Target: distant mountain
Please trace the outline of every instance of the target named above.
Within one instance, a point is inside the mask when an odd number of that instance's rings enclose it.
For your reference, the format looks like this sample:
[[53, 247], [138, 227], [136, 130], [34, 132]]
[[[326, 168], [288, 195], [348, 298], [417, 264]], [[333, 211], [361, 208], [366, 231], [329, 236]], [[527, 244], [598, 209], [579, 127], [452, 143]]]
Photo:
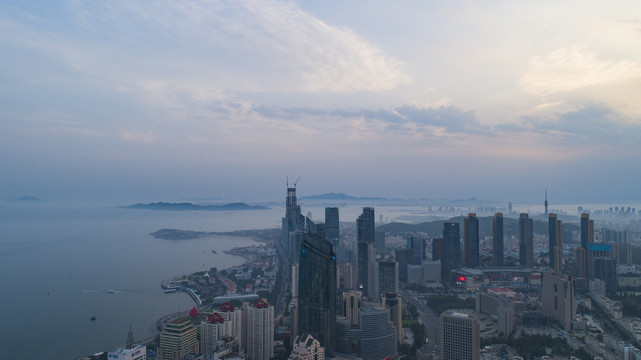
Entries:
[[253, 210], [265, 210], [270, 208], [268, 207], [258, 205], [254, 207], [244, 203], [233, 203], [222, 205], [199, 205], [191, 203], [173, 203], [157, 202], [146, 204], [138, 203], [133, 205], [122, 207], [129, 209], [159, 210], [180, 211], [230, 211]]
[[38, 198], [31, 196], [23, 196], [23, 197], [7, 200], [10, 202], [42, 202], [42, 200]]
[[327, 193], [316, 195], [307, 196], [305, 197], [301, 197], [301, 200], [339, 200], [343, 201], [356, 200], [360, 201], [365, 200], [381, 201], [382, 200], [390, 200], [385, 198], [377, 197], [356, 197], [342, 193], [335, 193]]

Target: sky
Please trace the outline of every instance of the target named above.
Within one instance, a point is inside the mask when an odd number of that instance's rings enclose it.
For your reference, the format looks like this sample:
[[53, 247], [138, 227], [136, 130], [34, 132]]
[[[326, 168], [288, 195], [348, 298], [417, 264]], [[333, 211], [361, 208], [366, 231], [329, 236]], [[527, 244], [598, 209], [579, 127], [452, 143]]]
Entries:
[[641, 195], [641, 1], [400, 1], [283, 1], [261, 0], [231, 1], [8, 1], [0, 3], [0, 200], [28, 195], [47, 200], [73, 200], [171, 201], [201, 198], [254, 202], [285, 199], [286, 182], [299, 178], [299, 196], [341, 191], [356, 196], [379, 196], [393, 198], [475, 198], [504, 201], [541, 201], [546, 188], [552, 203], [639, 202]]

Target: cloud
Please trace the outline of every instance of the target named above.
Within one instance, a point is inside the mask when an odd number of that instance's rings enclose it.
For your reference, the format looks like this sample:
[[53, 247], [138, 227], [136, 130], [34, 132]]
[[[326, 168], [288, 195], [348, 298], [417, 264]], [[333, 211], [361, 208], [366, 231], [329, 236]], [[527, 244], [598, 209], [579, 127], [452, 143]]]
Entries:
[[[230, 93], [300, 92], [315, 93], [319, 92], [388, 91], [412, 81], [401, 61], [387, 54], [373, 42], [360, 36], [348, 28], [331, 26], [306, 12], [293, 2], [265, 0], [209, 1], [136, 3], [127, 1], [116, 1], [100, 4], [84, 1], [72, 2], [68, 10], [74, 15], [69, 25], [76, 31], [70, 32], [62, 28], [54, 35], [38, 31], [33, 23], [27, 30], [44, 40], [41, 48], [75, 64], [83, 69], [121, 83], [124, 88], [141, 86], [144, 93], [152, 83], [156, 90], [169, 91], [177, 84], [189, 84], [179, 89], [194, 88], [192, 96], [201, 101], [220, 96], [220, 90]], [[47, 48], [46, 43], [54, 36], [57, 44], [63, 44], [62, 50]], [[83, 61], [73, 62], [76, 54]], [[92, 53], [100, 55], [91, 58]]]
[[574, 46], [561, 48], [545, 55], [532, 58], [526, 73], [522, 75], [519, 81], [519, 85], [525, 92], [539, 96], [545, 96], [560, 92], [567, 92], [595, 85], [604, 85], [619, 82], [641, 76], [641, 64], [633, 61], [607, 61], [599, 59], [597, 55], [581, 46], [575, 45]]
[[409, 105], [405, 105], [388, 109], [362, 109], [354, 111], [337, 109], [333, 110], [328, 110], [313, 108], [282, 108], [259, 106], [252, 109], [257, 113], [268, 118], [300, 119], [301, 116], [320, 117], [359, 118], [368, 122], [379, 121], [386, 124], [389, 130], [404, 130], [431, 127], [442, 128], [444, 132], [453, 134], [462, 133], [472, 133], [476, 134], [487, 131], [489, 127], [481, 124], [476, 118], [473, 111], [463, 111], [459, 108], [454, 106], [441, 106], [437, 108], [428, 108]]
[[588, 104], [571, 111], [559, 113], [544, 117], [523, 116], [518, 123], [509, 123], [497, 125], [496, 130], [505, 132], [542, 134], [551, 142], [561, 142], [568, 146], [572, 143], [580, 143], [585, 145], [625, 147], [632, 146], [636, 147], [641, 136], [641, 121], [628, 118], [603, 105], [593, 104]]
[[144, 132], [132, 130], [133, 131], [126, 131], [122, 133], [120, 137], [124, 140], [130, 143], [139, 144], [151, 144], [156, 142], [156, 138], [152, 132]]

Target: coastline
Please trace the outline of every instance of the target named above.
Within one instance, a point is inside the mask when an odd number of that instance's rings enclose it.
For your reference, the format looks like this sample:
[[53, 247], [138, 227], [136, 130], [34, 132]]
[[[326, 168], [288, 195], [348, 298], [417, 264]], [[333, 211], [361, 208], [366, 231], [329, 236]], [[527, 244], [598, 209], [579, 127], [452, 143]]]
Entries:
[[[245, 250], [248, 248], [261, 248], [273, 240], [257, 236], [250, 236], [244, 235], [248, 232], [244, 231], [242, 235], [237, 232], [227, 233], [212, 233], [209, 237], [215, 238], [220, 237], [229, 237], [249, 239], [255, 242], [261, 243], [261, 245], [252, 245], [248, 247], [236, 247], [227, 250], [223, 250], [224, 254], [242, 258], [243, 262], [237, 266], [243, 266], [248, 264], [253, 259], [252, 255]], [[184, 275], [181, 275], [161, 281], [161, 288], [165, 290], [174, 289], [184, 290], [185, 287], [180, 283], [185, 279], [203, 272], [195, 272]], [[162, 331], [166, 323], [177, 317], [186, 315], [189, 311], [183, 311], [162, 316], [156, 323], [157, 334], [150, 339], [146, 339], [148, 343], [154, 340], [157, 335]], [[204, 301], [200, 304], [195, 300], [196, 307], [201, 311], [211, 306], [210, 302]], [[231, 268], [221, 269], [229, 272]], [[250, 232], [263, 231], [261, 230], [250, 230]], [[189, 289], [194, 295], [193, 290]], [[190, 297], [194, 298], [190, 293]]]

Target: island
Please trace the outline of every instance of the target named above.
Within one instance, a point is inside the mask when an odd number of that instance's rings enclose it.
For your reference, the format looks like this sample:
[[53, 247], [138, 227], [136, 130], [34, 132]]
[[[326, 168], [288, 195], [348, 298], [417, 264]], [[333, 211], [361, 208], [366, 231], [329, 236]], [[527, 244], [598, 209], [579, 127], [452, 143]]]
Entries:
[[269, 207], [258, 205], [254, 205], [254, 206], [243, 203], [232, 203], [221, 205], [201, 205], [190, 203], [178, 203], [156, 202], [146, 204], [138, 203], [128, 206], [124, 206], [120, 208], [132, 209], [155, 210], [184, 211], [231, 211], [254, 210], [267, 210]]
[[197, 231], [173, 229], [161, 229], [149, 234], [152, 236], [159, 239], [172, 240], [187, 240], [218, 236], [229, 236], [248, 237], [253, 239], [253, 240], [266, 242], [278, 240], [281, 235], [281, 229], [269, 229], [247, 230], [224, 232], [211, 232]]

